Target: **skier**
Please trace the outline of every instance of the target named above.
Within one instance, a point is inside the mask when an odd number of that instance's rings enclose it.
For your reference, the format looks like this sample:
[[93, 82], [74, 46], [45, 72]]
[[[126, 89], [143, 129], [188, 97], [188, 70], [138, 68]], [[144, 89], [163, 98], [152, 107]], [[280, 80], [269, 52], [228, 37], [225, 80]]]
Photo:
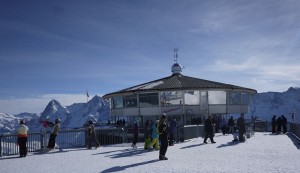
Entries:
[[165, 156], [168, 146], [168, 134], [169, 128], [168, 126], [166, 113], [163, 113], [161, 116], [158, 126], [159, 137], [161, 144], [159, 154], [159, 160], [168, 160], [167, 156], [166, 158]]
[[27, 155], [27, 148], [26, 143], [27, 145], [27, 139], [28, 135], [27, 133], [29, 129], [28, 128], [25, 124], [25, 123], [22, 119], [20, 122], [20, 127], [18, 129], [18, 140], [20, 155], [20, 157], [26, 157]]
[[88, 135], [88, 144], [87, 148], [90, 149], [92, 149], [92, 142], [95, 141], [97, 145], [95, 148], [96, 150], [99, 146], [100, 148], [100, 144], [97, 139], [96, 136], [94, 125], [92, 120], [89, 120]]
[[55, 141], [58, 133], [60, 129], [60, 119], [56, 119], [55, 122], [55, 124], [54, 124], [51, 122], [48, 123], [49, 126], [53, 128], [52, 132], [51, 132], [48, 144], [49, 145], [45, 148], [48, 148], [50, 150], [54, 149], [55, 145]]
[[208, 138], [209, 137], [211, 141], [211, 143], [216, 143], [213, 138], [214, 137], [213, 126], [212, 121], [212, 117], [210, 116], [207, 117], [209, 118], [206, 118], [204, 127], [205, 131], [204, 143], [206, 144], [208, 142], [206, 142]]

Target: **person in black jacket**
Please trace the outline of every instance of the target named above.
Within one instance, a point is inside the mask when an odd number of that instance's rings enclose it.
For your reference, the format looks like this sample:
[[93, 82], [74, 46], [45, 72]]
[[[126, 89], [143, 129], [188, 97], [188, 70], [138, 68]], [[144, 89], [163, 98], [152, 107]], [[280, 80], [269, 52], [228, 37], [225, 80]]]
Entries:
[[136, 143], [137, 145], [139, 133], [139, 121], [136, 121], [134, 124], [133, 134], [134, 136], [133, 141], [131, 146], [134, 148], [137, 148]]
[[284, 135], [287, 131], [287, 119], [283, 114], [281, 117], [282, 123], [283, 133]]
[[165, 113], [163, 114], [162, 114], [160, 119], [159, 122], [158, 127], [159, 135], [159, 139], [161, 143], [159, 154], [159, 159], [162, 160], [168, 160], [167, 156], [166, 158], [165, 156], [168, 146], [168, 135], [169, 129], [167, 121], [167, 117]]
[[273, 115], [272, 120], [272, 134], [275, 134], [276, 132], [276, 115]]
[[235, 123], [233, 117], [232, 115], [228, 121], [229, 131], [230, 134], [233, 134], [234, 133], [234, 129]]
[[237, 120], [237, 126], [239, 133], [239, 141], [241, 142], [245, 142], [245, 138], [244, 135], [246, 132], [246, 127], [245, 122], [244, 115], [242, 112], [240, 116]]
[[280, 115], [277, 119], [276, 124], [277, 122], [277, 134], [280, 134], [281, 133], [282, 119]]
[[212, 143], [216, 143], [213, 138], [214, 136], [213, 126], [212, 121], [212, 117], [210, 116], [209, 115], [207, 119], [206, 117], [205, 124], [205, 125], [204, 129], [205, 127], [205, 132], [204, 143], [207, 143], [208, 136], [210, 138], [211, 142]]

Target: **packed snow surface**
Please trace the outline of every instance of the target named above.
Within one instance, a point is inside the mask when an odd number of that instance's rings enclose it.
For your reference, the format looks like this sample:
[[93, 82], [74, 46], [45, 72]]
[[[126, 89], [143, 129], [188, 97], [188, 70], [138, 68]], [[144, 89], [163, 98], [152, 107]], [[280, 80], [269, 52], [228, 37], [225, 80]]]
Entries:
[[137, 149], [130, 148], [130, 143], [103, 146], [97, 149], [88, 150], [83, 148], [57, 150], [46, 153], [38, 153], [40, 152], [31, 153], [25, 158], [20, 158], [16, 156], [7, 156], [0, 158], [0, 164], [1, 172], [6, 173], [20, 172], [41, 173], [65, 173], [69, 172], [76, 173], [122, 172], [134, 172], [138, 173], [145, 172], [179, 172], [228, 173], [238, 173], [242, 172], [255, 173], [300, 173], [300, 167], [299, 161], [300, 157], [300, 146], [299, 142], [292, 134], [284, 135], [272, 135], [269, 133], [260, 133], [256, 132], [254, 136], [250, 138], [244, 143], [232, 142], [232, 135], [226, 135], [216, 134], [215, 140], [217, 144], [203, 144], [203, 138], [197, 138], [169, 147], [166, 156], [170, 159], [165, 161], [158, 160], [158, 151], [154, 151], [150, 152], [143, 149], [143, 143], [139, 143]]

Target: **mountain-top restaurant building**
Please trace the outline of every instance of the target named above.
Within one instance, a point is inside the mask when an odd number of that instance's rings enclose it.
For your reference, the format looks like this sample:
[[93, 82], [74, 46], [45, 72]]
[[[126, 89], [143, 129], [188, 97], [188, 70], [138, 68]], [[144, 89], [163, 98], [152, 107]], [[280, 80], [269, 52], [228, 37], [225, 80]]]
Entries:
[[137, 120], [142, 124], [147, 120], [157, 120], [163, 112], [165, 113], [170, 117], [176, 118], [177, 122], [182, 125], [195, 124], [195, 121], [203, 122], [203, 119], [208, 115], [218, 116], [223, 115], [245, 113], [249, 112], [249, 105], [251, 96], [257, 92], [256, 90], [228, 84], [205, 80], [187, 76], [181, 74], [182, 70], [181, 65], [177, 63], [178, 54], [176, 50], [175, 53], [175, 62], [171, 69], [173, 74], [164, 78], [159, 79], [131, 87], [115, 92], [104, 95], [103, 98], [110, 100], [110, 115], [112, 121], [122, 120], [125, 119], [128, 124], [131, 124]]

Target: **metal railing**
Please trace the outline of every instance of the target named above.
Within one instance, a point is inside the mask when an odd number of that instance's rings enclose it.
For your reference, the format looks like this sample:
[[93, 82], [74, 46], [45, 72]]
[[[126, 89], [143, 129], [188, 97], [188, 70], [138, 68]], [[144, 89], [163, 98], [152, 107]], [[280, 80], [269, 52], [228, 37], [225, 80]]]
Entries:
[[300, 138], [300, 123], [291, 123], [290, 126], [290, 131], [294, 134], [299, 138]]
[[[87, 129], [79, 129], [77, 130], [60, 130], [56, 138], [56, 143], [59, 148], [74, 148], [85, 147], [87, 143]], [[126, 135], [124, 135], [125, 131], [121, 128], [106, 128], [102, 129], [98, 128], [100, 129], [95, 129], [97, 138], [101, 145], [114, 144], [121, 143], [126, 140]], [[19, 148], [17, 140], [17, 134], [4, 134], [0, 136], [0, 156], [14, 155], [19, 153]], [[37, 132], [35, 133], [28, 133], [27, 146], [28, 152], [34, 152], [39, 151], [47, 146], [50, 135], [50, 132]]]
[[[272, 123], [267, 121], [255, 121], [255, 131], [258, 132], [271, 132], [272, 130]], [[287, 131], [290, 131], [290, 127], [292, 123], [289, 123], [288, 121], [287, 126]]]

